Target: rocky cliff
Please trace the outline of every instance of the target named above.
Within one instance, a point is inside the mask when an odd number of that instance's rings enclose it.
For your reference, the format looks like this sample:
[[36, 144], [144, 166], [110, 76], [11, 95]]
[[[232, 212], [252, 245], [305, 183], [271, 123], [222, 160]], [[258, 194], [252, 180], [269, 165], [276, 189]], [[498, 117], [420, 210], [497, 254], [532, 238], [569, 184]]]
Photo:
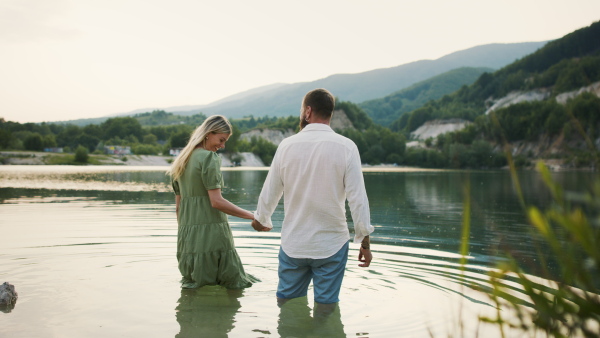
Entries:
[[[286, 130], [270, 129], [265, 128], [263, 129], [257, 129], [251, 130], [240, 135], [240, 139], [243, 140], [250, 141], [252, 137], [259, 137], [264, 139], [276, 145], [279, 145], [283, 139], [284, 139], [295, 134], [295, 131], [291, 129]], [[354, 129], [354, 126], [343, 110], [335, 110], [330, 124], [331, 128], [335, 130]]]
[[[265, 166], [261, 159], [253, 153], [249, 152], [243, 152], [236, 154], [232, 155], [226, 154], [221, 155], [221, 166], [224, 167], [244, 166], [247, 167], [263, 167]], [[234, 163], [234, 161], [239, 160], [241, 157], [241, 163]]]
[[332, 129], [336, 130], [355, 129], [355, 128], [353, 124], [347, 116], [346, 113], [342, 110], [335, 110], [333, 114], [332, 121], [331, 119], [330, 125]]
[[284, 131], [275, 129], [254, 129], [240, 135], [240, 140], [250, 141], [252, 137], [257, 137], [262, 138], [276, 145], [279, 145], [283, 139], [296, 134], [293, 130], [289, 129]]
[[[529, 141], [520, 141], [512, 142], [509, 146], [513, 156], [520, 155], [529, 158], [537, 158], [560, 157], [566, 153], [570, 153], [576, 149], [586, 150], [590, 147], [583, 141], [574, 141], [566, 142], [563, 134], [554, 137], [544, 136], [540, 139], [533, 142]], [[491, 105], [486, 114], [498, 109], [522, 102], [529, 102], [545, 100], [551, 98], [551, 93], [549, 89], [541, 88], [526, 92], [513, 92], [504, 97], [497, 100], [490, 99], [487, 103]], [[596, 82], [588, 86], [583, 87], [577, 90], [559, 94], [554, 98], [558, 104], [566, 105], [567, 101], [583, 93], [588, 92], [600, 97], [600, 82]], [[597, 149], [600, 149], [600, 138], [593, 140], [592, 141]], [[501, 145], [496, 145], [496, 151], [502, 151]]]
[[583, 87], [578, 90], [564, 93], [557, 95], [556, 100], [559, 103], [565, 105], [568, 100], [586, 92], [589, 92], [596, 95], [596, 96], [600, 97], [600, 81], [594, 83], [589, 86]]
[[416, 140], [420, 140], [424, 141], [430, 138], [435, 138], [439, 135], [446, 133], [460, 130], [464, 128], [472, 122], [460, 119], [448, 119], [446, 120], [436, 120], [428, 121], [411, 133], [411, 139]]
[[493, 111], [513, 105], [518, 103], [525, 102], [541, 101], [547, 99], [551, 94], [551, 90], [542, 88], [527, 92], [519, 92], [519, 91], [510, 93], [506, 96], [496, 100], [490, 99], [485, 103], [491, 105], [485, 112], [486, 115]]
[[[518, 91], [510, 93], [506, 96], [499, 99], [489, 99], [486, 103], [490, 106], [485, 113], [486, 115], [493, 111], [513, 105], [518, 103], [525, 102], [541, 101], [549, 98], [551, 95], [550, 89], [544, 88], [541, 88], [526, 92], [520, 92]], [[574, 91], [562, 93], [556, 96], [556, 101], [561, 104], [566, 104], [568, 100], [577, 96], [585, 92], [589, 92], [599, 97], [600, 97], [600, 82], [596, 82], [592, 84]]]

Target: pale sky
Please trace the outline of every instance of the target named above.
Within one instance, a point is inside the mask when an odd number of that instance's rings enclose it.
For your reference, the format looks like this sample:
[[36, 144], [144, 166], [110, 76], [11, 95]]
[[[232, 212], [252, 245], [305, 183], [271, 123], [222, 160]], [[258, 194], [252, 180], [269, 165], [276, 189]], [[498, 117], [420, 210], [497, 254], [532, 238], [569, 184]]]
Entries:
[[55, 121], [106, 116], [142, 108], [165, 108], [173, 106], [207, 104], [227, 96], [268, 84], [306, 82], [341, 73], [357, 73], [380, 68], [391, 67], [423, 59], [435, 59], [459, 50], [490, 43], [507, 43], [552, 40], [600, 20], [600, 0], [510, 0], [496, 1], [474, 0], [301, 0], [225, 0], [215, 1], [193, 0], [0, 0], [0, 116], [9, 121], [24, 122]]

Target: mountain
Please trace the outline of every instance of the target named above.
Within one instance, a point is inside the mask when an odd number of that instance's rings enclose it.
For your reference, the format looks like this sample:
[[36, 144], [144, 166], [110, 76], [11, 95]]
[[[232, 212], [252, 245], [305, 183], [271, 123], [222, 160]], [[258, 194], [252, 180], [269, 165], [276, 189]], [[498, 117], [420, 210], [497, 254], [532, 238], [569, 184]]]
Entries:
[[[251, 115], [256, 117], [269, 116], [289, 116], [298, 114], [302, 97], [309, 91], [316, 88], [327, 88], [340, 100], [357, 103], [380, 98], [408, 87], [414, 84], [457, 68], [466, 67], [481, 67], [497, 69], [535, 51], [547, 43], [544, 41], [506, 44], [489, 44], [470, 48], [452, 53], [435, 60], [421, 60], [394, 67], [378, 69], [355, 74], [336, 74], [316, 81], [288, 84], [277, 83], [252, 89], [226, 97], [220, 100], [204, 105], [192, 105], [168, 107], [158, 107], [139, 109], [129, 112], [109, 116], [125, 116], [160, 110], [181, 115], [193, 115], [201, 112], [207, 115], [222, 114], [230, 118], [239, 118]], [[107, 118], [63, 121], [59, 123], [70, 123], [80, 125], [85, 125], [97, 120], [101, 122]]]
[[125, 113], [119, 113], [104, 117], [96, 118], [80, 119], [54, 122], [54, 123], [67, 124], [71, 124], [81, 126], [92, 124], [99, 124], [112, 117], [130, 116], [158, 111], [171, 113], [175, 113], [178, 115], [195, 115], [204, 111], [204, 108], [225, 103], [231, 101], [242, 100], [249, 97], [273, 90], [286, 85], [282, 83], [277, 83], [255, 88], [232, 95], [211, 103], [202, 105], [192, 105], [176, 106], [164, 108], [144, 108], [138, 109]]
[[464, 85], [470, 85], [484, 73], [493, 71], [493, 68], [478, 68], [462, 67], [436, 76], [381, 98], [360, 103], [359, 106], [372, 118], [375, 123], [386, 126], [398, 118], [404, 113], [412, 111], [422, 106], [427, 102], [434, 99], [438, 99], [447, 94], [453, 93]]
[[242, 100], [274, 90], [287, 85], [282, 83], [276, 83], [255, 88], [238, 93], [213, 102], [209, 104], [176, 106], [164, 108], [145, 108], [139, 109], [123, 114], [124, 113], [115, 114], [114, 116], [134, 115], [158, 110], [172, 113], [176, 112], [181, 115], [193, 115], [201, 112], [208, 107], [224, 104], [228, 102]]
[[[256, 93], [249, 93], [241, 97], [232, 96], [220, 101], [205, 106], [200, 110], [206, 114], [222, 114], [231, 118], [237, 118], [252, 115], [256, 117], [263, 116], [290, 116], [298, 113], [301, 100], [305, 93], [315, 88], [326, 88], [341, 100], [357, 103], [382, 97], [417, 83], [457, 68], [466, 67], [483, 67], [497, 69], [535, 51], [547, 43], [545, 42], [527, 42], [510, 44], [491, 44], [479, 46], [456, 52], [434, 60], [422, 60], [405, 64], [395, 67], [380, 69], [354, 74], [337, 74], [315, 81], [283, 85], [279, 84], [268, 90], [263, 90]], [[178, 114], [192, 114], [198, 111], [182, 112]]]
[[[550, 93], [544, 99], [553, 99], [558, 94], [579, 89], [600, 80], [600, 21], [588, 27], [580, 29], [548, 44], [535, 52], [500, 69], [493, 73], [485, 73], [470, 86], [462, 88], [452, 95], [430, 103], [408, 114], [404, 114], [390, 125], [393, 130], [404, 130], [409, 133], [428, 121], [443, 118], [460, 118], [472, 121], [483, 114], [499, 100], [512, 93], [537, 91]], [[535, 94], [530, 97], [540, 97]], [[536, 127], [541, 124], [537, 122]]]

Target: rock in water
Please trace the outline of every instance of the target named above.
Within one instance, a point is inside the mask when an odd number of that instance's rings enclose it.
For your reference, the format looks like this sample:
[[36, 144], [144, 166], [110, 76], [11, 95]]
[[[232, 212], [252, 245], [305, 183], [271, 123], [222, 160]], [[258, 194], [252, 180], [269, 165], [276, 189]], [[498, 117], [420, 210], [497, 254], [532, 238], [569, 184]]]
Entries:
[[18, 298], [18, 295], [13, 285], [9, 284], [8, 282], [4, 282], [0, 287], [0, 306], [14, 306]]

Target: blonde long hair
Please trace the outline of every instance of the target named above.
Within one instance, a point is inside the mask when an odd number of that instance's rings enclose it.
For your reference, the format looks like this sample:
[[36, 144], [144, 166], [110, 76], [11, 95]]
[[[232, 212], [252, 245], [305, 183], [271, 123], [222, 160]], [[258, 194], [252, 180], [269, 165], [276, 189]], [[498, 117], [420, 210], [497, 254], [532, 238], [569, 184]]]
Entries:
[[192, 153], [197, 146], [203, 144], [207, 135], [210, 133], [218, 134], [220, 133], [231, 134], [233, 129], [227, 118], [221, 115], [214, 115], [209, 117], [198, 127], [195, 130], [191, 135], [187, 144], [173, 162], [170, 168], [166, 173], [171, 176], [173, 180], [179, 179], [185, 170]]

